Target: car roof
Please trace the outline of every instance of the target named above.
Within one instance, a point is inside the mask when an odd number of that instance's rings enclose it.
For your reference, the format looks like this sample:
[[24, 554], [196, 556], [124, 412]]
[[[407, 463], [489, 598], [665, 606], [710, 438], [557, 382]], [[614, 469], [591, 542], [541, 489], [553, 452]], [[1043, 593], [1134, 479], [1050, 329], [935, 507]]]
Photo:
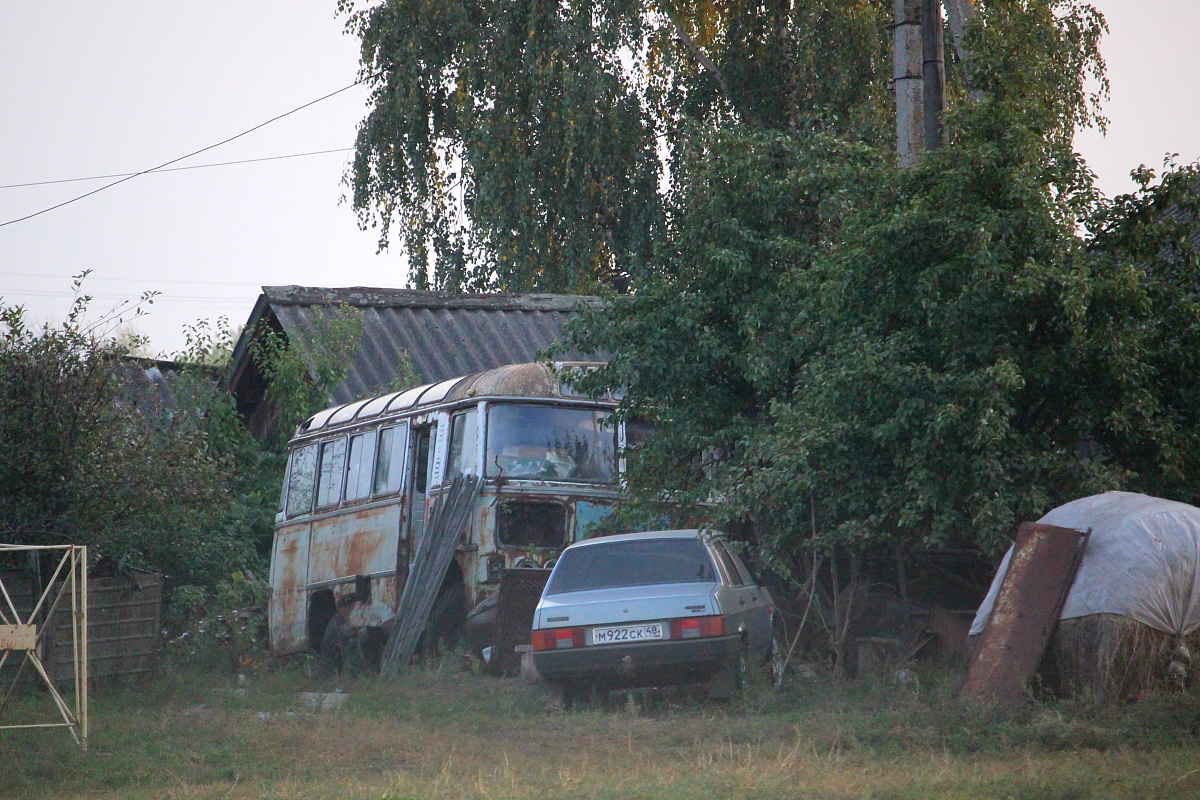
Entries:
[[568, 549], [573, 549], [616, 541], [667, 539], [697, 538], [704, 534], [712, 536], [720, 536], [719, 532], [708, 529], [681, 529], [639, 532], [601, 536], [572, 544]]

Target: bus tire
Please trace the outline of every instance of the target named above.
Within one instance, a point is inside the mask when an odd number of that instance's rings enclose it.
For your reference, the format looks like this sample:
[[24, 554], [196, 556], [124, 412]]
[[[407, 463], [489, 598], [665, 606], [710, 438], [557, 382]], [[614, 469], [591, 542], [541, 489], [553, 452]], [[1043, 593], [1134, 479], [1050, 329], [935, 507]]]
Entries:
[[464, 599], [464, 590], [461, 582], [455, 581], [442, 586], [430, 612], [425, 644], [428, 655], [435, 657], [446, 652], [452, 652], [459, 644], [462, 635], [465, 615]]
[[355, 631], [348, 629], [340, 618], [335, 617], [327, 624], [323, 637], [318, 659], [320, 665], [319, 672], [323, 677], [340, 678], [348, 677], [361, 671], [364, 661], [361, 646]]

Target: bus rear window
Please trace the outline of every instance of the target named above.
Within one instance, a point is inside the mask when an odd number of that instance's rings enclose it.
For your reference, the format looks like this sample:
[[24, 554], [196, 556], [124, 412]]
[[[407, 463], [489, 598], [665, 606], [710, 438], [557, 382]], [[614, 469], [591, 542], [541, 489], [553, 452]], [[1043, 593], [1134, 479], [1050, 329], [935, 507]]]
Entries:
[[488, 417], [486, 471], [489, 477], [589, 483], [615, 483], [616, 447], [615, 429], [607, 422], [608, 413], [603, 410], [514, 403], [491, 406]]

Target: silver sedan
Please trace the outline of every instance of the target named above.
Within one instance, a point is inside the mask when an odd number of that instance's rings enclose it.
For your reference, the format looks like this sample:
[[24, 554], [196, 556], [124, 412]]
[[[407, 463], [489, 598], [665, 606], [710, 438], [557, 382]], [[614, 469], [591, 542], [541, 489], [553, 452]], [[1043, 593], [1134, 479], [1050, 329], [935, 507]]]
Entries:
[[533, 662], [543, 678], [562, 687], [567, 705], [582, 685], [613, 689], [705, 682], [712, 698], [728, 698], [740, 687], [749, 664], [774, 662], [780, 654], [779, 642], [773, 636], [774, 602], [719, 533], [692, 529], [625, 534], [582, 541], [567, 548], [556, 564], [537, 607], [532, 628]]

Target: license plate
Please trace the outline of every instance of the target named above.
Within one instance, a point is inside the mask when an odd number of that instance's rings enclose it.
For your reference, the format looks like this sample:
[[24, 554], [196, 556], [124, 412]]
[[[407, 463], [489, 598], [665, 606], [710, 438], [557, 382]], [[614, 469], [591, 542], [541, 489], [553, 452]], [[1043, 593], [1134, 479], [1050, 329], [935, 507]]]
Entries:
[[664, 626], [662, 622], [625, 626], [618, 626], [593, 629], [591, 643], [595, 645], [656, 640], [663, 639]]

